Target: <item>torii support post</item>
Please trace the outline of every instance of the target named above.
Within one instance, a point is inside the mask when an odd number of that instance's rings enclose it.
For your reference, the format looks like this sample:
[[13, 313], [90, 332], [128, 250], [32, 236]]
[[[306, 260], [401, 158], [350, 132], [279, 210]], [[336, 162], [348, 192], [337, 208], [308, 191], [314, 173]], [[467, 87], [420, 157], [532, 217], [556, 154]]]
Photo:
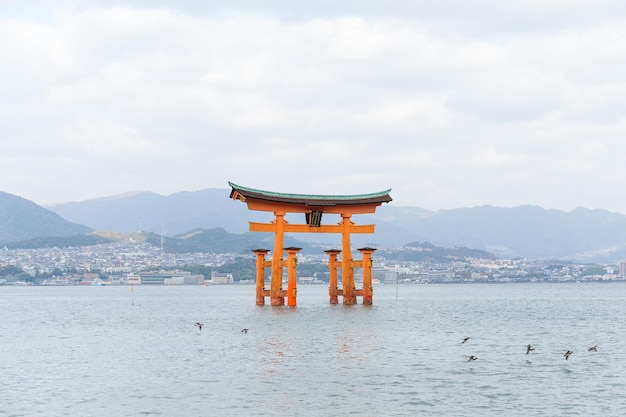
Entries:
[[353, 267], [352, 264], [351, 248], [350, 244], [351, 222], [351, 214], [347, 213], [341, 213], [342, 220], [341, 224], [342, 228], [342, 256], [341, 261], [343, 296], [343, 305], [353, 305], [357, 303], [356, 298]]
[[362, 255], [363, 286], [363, 294], [362, 303], [365, 305], [371, 305], [373, 297], [372, 272], [372, 253], [377, 249], [371, 248], [366, 247], [358, 249]]
[[270, 287], [271, 306], [279, 306], [284, 305], [284, 295], [282, 287], [283, 265], [283, 247], [284, 235], [285, 219], [284, 221], [285, 212], [281, 211], [275, 211], [275, 239], [271, 265], [272, 271]]
[[256, 254], [256, 305], [265, 305], [265, 289], [264, 285], [265, 279], [265, 268], [272, 265], [271, 263], [265, 260], [265, 255], [270, 251], [267, 249], [256, 249], [252, 251]]
[[302, 248], [290, 247], [284, 249], [288, 254], [287, 264], [288, 272], [288, 283], [287, 296], [288, 306], [293, 307], [297, 306], [297, 280], [296, 276], [297, 264], [297, 259], [296, 255]]
[[[332, 249], [324, 251], [329, 255], [329, 292], [330, 304], [338, 304], [338, 290], [337, 257], [341, 252], [340, 250]], [[343, 291], [341, 291], [341, 295], [343, 295]]]

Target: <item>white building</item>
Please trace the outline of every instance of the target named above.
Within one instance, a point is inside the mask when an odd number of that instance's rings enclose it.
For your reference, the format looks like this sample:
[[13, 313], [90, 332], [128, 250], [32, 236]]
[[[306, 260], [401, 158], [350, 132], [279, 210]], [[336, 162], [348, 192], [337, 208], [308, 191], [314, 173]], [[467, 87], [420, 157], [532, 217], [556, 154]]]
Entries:
[[127, 276], [127, 281], [126, 279], [127, 284], [132, 285], [140, 285], [141, 283], [141, 278], [138, 274], [134, 273], [129, 273]]
[[211, 277], [211, 282], [214, 284], [234, 284], [234, 278], [232, 274], [228, 273], [224, 273], [213, 271], [212, 270]]

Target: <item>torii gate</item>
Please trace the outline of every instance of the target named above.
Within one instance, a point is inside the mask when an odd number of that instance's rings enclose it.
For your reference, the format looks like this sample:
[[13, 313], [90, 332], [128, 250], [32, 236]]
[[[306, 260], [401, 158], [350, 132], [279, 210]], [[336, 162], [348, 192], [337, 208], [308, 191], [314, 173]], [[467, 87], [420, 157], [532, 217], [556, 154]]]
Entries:
[[[270, 297], [272, 305], [284, 305], [284, 297], [288, 297], [288, 306], [295, 306], [297, 294], [296, 281], [296, 256], [300, 248], [283, 248], [284, 232], [305, 233], [342, 233], [342, 250], [329, 250], [330, 285], [329, 292], [330, 304], [338, 304], [338, 296], [343, 296], [343, 304], [348, 305], [356, 304], [358, 295], [363, 297], [363, 304], [372, 304], [371, 254], [376, 250], [372, 248], [357, 249], [363, 254], [363, 260], [352, 260], [350, 238], [351, 233], [374, 233], [374, 225], [355, 225], [351, 220], [352, 214], [366, 214], [375, 213], [376, 207], [393, 200], [389, 194], [391, 189], [376, 193], [357, 195], [311, 195], [279, 193], [248, 188], [229, 182], [232, 189], [229, 197], [246, 203], [249, 209], [274, 213], [275, 219], [270, 223], [250, 222], [250, 232], [275, 232], [275, 237], [273, 254], [270, 262], [264, 259], [269, 250], [259, 249], [253, 251], [257, 254], [256, 269], [256, 305], [264, 305], [266, 296]], [[305, 213], [306, 224], [290, 224], [284, 218], [287, 213]], [[321, 225], [322, 215], [326, 214], [340, 214], [341, 222], [335, 225]], [[363, 289], [356, 289], [354, 281], [354, 267], [363, 267]], [[264, 288], [265, 267], [271, 267], [271, 281], [269, 291]], [[286, 292], [282, 287], [283, 266], [288, 268], [288, 288]], [[342, 288], [338, 290], [337, 269], [341, 268]], [[288, 253], [287, 262], [283, 258], [283, 250]], [[341, 260], [336, 259], [341, 252]]]

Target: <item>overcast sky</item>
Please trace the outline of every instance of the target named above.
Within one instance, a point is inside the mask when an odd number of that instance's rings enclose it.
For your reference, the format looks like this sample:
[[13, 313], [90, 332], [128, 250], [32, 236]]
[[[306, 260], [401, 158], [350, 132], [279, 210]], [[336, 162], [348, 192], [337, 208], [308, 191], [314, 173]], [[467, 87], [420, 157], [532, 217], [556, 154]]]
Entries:
[[220, 1], [142, 0], [116, 1], [0, 1], [0, 144], [0, 189], [43, 205], [116, 195], [132, 191], [152, 191], [163, 195], [209, 188], [229, 189], [228, 180], [252, 188], [302, 194], [358, 194], [392, 189], [393, 205], [422, 207], [431, 210], [487, 205], [511, 207], [527, 204], [569, 211], [577, 207], [600, 208], [626, 213], [626, 2], [619, 0], [464, 0]]

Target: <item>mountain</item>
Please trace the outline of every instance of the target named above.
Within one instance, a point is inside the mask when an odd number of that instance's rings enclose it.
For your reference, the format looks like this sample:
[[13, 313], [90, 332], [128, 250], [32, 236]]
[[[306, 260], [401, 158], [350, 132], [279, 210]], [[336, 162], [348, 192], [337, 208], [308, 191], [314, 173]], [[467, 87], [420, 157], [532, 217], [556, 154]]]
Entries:
[[10, 249], [35, 249], [56, 247], [60, 248], [71, 247], [81, 247], [109, 243], [115, 240], [110, 238], [104, 237], [94, 232], [93, 233], [68, 236], [43, 236], [31, 238], [26, 240], [22, 240], [4, 243], [4, 247]]
[[[175, 253], [191, 253], [196, 252], [219, 253], [229, 253], [250, 254], [253, 249], [262, 248], [273, 249], [273, 235], [252, 233], [238, 234], [232, 234], [219, 227], [213, 229], [198, 229], [182, 235], [171, 237], [166, 237], [150, 232], [135, 232], [131, 233], [109, 232], [92, 232], [88, 234], [63, 237], [40, 237], [4, 244], [9, 249], [31, 249], [55, 247], [75, 247], [88, 246], [118, 242], [146, 242], [155, 247], [163, 247], [166, 252]], [[313, 254], [322, 252], [319, 249], [291, 237], [285, 236], [285, 246], [292, 246], [301, 248], [303, 253]]]
[[[522, 206], [511, 208], [487, 206], [431, 211], [415, 207], [399, 206], [392, 204], [381, 205], [373, 215], [354, 215], [353, 220], [358, 224], [376, 224], [375, 235], [352, 235], [353, 246], [396, 247], [406, 245], [410, 242], [427, 242], [444, 247], [467, 247], [485, 251], [507, 258], [524, 257], [542, 259], [573, 259], [602, 262], [613, 262], [626, 258], [626, 216], [600, 209], [594, 210], [579, 208], [570, 212], [550, 210], [535, 206]], [[165, 197], [148, 191], [52, 206], [48, 208], [69, 221], [87, 225], [96, 230], [113, 230], [127, 233], [142, 230], [170, 236], [183, 235], [193, 230], [221, 228], [228, 233], [242, 234], [248, 232], [248, 222], [273, 220], [273, 214], [248, 210], [246, 205], [229, 198], [230, 189], [206, 189], [194, 192], [180, 192]], [[300, 242], [340, 245], [341, 235], [318, 234], [300, 234], [295, 236]], [[302, 215], [291, 214], [285, 218], [292, 223], [303, 223]], [[339, 215], [334, 220], [330, 215], [323, 218], [326, 223], [339, 222]], [[271, 239], [271, 234], [257, 234]]]
[[172, 236], [185, 233], [198, 228], [207, 229], [222, 227], [232, 233], [243, 233], [248, 231], [248, 220], [253, 218], [261, 221], [272, 216], [266, 213], [250, 213], [245, 205], [229, 199], [230, 190], [220, 189], [206, 189], [194, 192], [179, 192], [168, 196], [164, 196], [150, 192], [138, 192], [103, 198], [53, 205], [48, 208], [64, 218], [77, 223], [88, 225], [95, 230], [129, 233], [139, 231], [147, 231]]
[[387, 259], [392, 259], [396, 261], [424, 262], [439, 263], [446, 263], [465, 260], [470, 258], [479, 259], [498, 259], [495, 255], [486, 251], [479, 250], [463, 247], [452, 247], [446, 248], [438, 247], [428, 242], [413, 242], [404, 246], [402, 250], [388, 250], [384, 249], [377, 251], [377, 254]]
[[57, 213], [40, 206], [29, 200], [4, 192], [0, 192], [0, 243], [6, 243], [46, 236], [55, 236], [60, 237], [84, 234], [92, 231], [89, 227], [67, 221]]
[[[184, 234], [169, 238], [164, 238], [163, 244], [169, 252], [177, 252], [181, 253], [196, 252], [231, 253], [241, 253], [250, 254], [253, 249], [262, 248], [273, 249], [273, 235], [269, 234], [246, 233], [242, 234], [232, 234], [227, 232], [222, 228], [215, 228], [213, 229], [197, 229]], [[285, 247], [290, 246], [300, 247], [303, 253], [312, 253], [314, 250], [311, 246], [292, 237], [286, 235], [285, 240]], [[155, 238], [147, 239], [147, 241], [155, 245], [160, 245], [160, 236]]]
[[[222, 228], [231, 233], [248, 233], [248, 221], [270, 222], [274, 216], [269, 213], [248, 210], [247, 205], [229, 198], [230, 191], [225, 189], [206, 189], [193, 192], [180, 192], [165, 197], [151, 192], [137, 192], [102, 198], [53, 205], [48, 208], [64, 218], [74, 222], [88, 225], [95, 230], [129, 233], [140, 231], [148, 231], [169, 236], [181, 235], [195, 229]], [[404, 226], [383, 222], [377, 225], [377, 232], [385, 235], [384, 242], [399, 245], [416, 239], [420, 236], [407, 231]], [[303, 214], [287, 214], [286, 219], [291, 222], [303, 222]], [[367, 216], [358, 216], [357, 221], [362, 224], [373, 220]], [[371, 241], [371, 234], [361, 239], [364, 243]], [[319, 234], [312, 234], [313, 241], [321, 239]], [[321, 238], [333, 241], [329, 234]], [[334, 222], [325, 216], [324, 222]], [[336, 223], [340, 221], [339, 215], [335, 215]], [[353, 238], [358, 240], [359, 236], [354, 234]], [[376, 221], [381, 219], [377, 216], [373, 216]]]
[[386, 206], [380, 207], [378, 212], [384, 222], [400, 226], [411, 232], [419, 235], [421, 240], [442, 246], [465, 246], [486, 250], [501, 257], [523, 257], [543, 259], [560, 258], [601, 261], [626, 259], [626, 216], [600, 209], [593, 210], [578, 208], [570, 212], [544, 209], [540, 207], [527, 205], [511, 208], [502, 208], [485, 206], [428, 212], [424, 210], [402, 207]]

